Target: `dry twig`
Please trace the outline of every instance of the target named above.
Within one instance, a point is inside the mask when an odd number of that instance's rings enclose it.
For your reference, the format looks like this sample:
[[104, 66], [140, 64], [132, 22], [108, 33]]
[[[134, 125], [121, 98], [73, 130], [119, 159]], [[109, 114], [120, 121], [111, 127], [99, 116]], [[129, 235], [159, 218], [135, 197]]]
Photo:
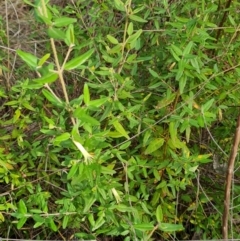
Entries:
[[235, 159], [237, 154], [239, 142], [240, 142], [240, 114], [237, 121], [237, 126], [236, 128], [234, 140], [231, 152], [228, 163], [228, 171], [226, 177], [225, 195], [224, 202], [224, 210], [222, 224], [222, 231], [223, 239], [226, 240], [228, 239], [228, 221], [229, 211], [230, 197], [231, 185], [233, 172]]

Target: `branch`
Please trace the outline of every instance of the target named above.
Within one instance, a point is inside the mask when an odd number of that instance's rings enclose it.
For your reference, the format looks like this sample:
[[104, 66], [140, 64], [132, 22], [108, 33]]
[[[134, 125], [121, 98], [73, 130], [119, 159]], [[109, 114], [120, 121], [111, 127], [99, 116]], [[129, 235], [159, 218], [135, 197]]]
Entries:
[[238, 117], [236, 130], [235, 133], [234, 141], [229, 159], [228, 164], [228, 171], [226, 177], [225, 195], [224, 202], [224, 210], [222, 224], [222, 231], [223, 239], [227, 240], [228, 238], [228, 221], [229, 211], [230, 197], [231, 185], [233, 172], [235, 159], [237, 154], [239, 142], [240, 142], [240, 114]]

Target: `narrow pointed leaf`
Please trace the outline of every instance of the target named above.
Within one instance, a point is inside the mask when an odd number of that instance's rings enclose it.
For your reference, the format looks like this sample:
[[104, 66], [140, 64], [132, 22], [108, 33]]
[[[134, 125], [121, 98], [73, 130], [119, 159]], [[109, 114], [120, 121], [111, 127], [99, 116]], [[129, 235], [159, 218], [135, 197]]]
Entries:
[[43, 84], [51, 83], [57, 80], [58, 78], [58, 74], [55, 73], [51, 73], [50, 71], [50, 73], [40, 78], [36, 79], [33, 80], [33, 83], [36, 84], [40, 84], [45, 85]]
[[202, 106], [202, 110], [205, 112], [209, 110], [209, 109], [212, 105], [214, 103], [215, 99], [212, 99], [210, 100]]
[[61, 17], [62, 18], [55, 19], [55, 21], [53, 23], [54, 26], [59, 27], [67, 26], [71, 24], [76, 22], [77, 20], [75, 18]]
[[55, 28], [52, 27], [48, 29], [47, 32], [49, 37], [55, 39], [64, 40], [65, 38], [65, 34], [62, 30]]
[[29, 53], [19, 50], [16, 51], [19, 57], [29, 66], [35, 69], [37, 67], [37, 63], [38, 61], [37, 57]]
[[156, 210], [156, 216], [158, 223], [161, 223], [163, 219], [163, 213], [161, 205], [158, 205], [157, 209]]
[[182, 224], [175, 224], [165, 223], [161, 223], [159, 224], [159, 228], [161, 231], [168, 232], [174, 232], [184, 230], [184, 228]]
[[46, 54], [40, 59], [38, 63], [38, 67], [41, 67], [47, 60], [50, 56], [49, 52], [48, 54]]
[[64, 67], [65, 70], [71, 70], [77, 68], [83, 64], [87, 59], [89, 59], [92, 54], [93, 54], [94, 50], [92, 49], [88, 51], [80, 56], [73, 59], [66, 63], [66, 65]]
[[48, 90], [44, 89], [43, 88], [42, 92], [48, 101], [49, 101], [53, 104], [58, 106], [62, 106], [64, 104], [60, 101], [62, 100], [60, 100], [50, 92]]
[[152, 153], [160, 148], [164, 143], [164, 139], [162, 138], [155, 138], [157, 139], [153, 139], [150, 143], [145, 151], [145, 153], [146, 155]]
[[90, 95], [88, 86], [85, 82], [84, 87], [83, 93], [84, 95], [84, 102], [87, 106], [89, 104], [90, 100]]
[[137, 40], [142, 33], [142, 29], [139, 29], [137, 32], [130, 36], [128, 38], [126, 41], [127, 43], [131, 43]]
[[83, 213], [87, 213], [96, 200], [93, 196], [86, 198], [85, 201], [85, 205], [83, 211]]
[[19, 202], [19, 207], [18, 211], [23, 214], [26, 214], [27, 212], [27, 208], [23, 200], [21, 199]]
[[113, 124], [113, 125], [115, 128], [120, 134], [128, 139], [130, 138], [125, 130], [121, 124], [117, 121], [116, 120]]
[[17, 224], [17, 228], [20, 229], [21, 229], [27, 220], [27, 219], [28, 218], [24, 217], [20, 219]]
[[97, 125], [101, 124], [99, 122], [99, 121], [89, 115], [85, 113], [84, 109], [83, 109], [80, 107], [78, 108], [74, 111], [73, 116], [77, 118], [84, 123], [88, 123], [94, 126]]
[[134, 21], [138, 22], [145, 23], [148, 21], [136, 15], [129, 15], [129, 18]]
[[143, 223], [139, 224], [135, 224], [133, 225], [135, 229], [139, 230], [144, 232], [153, 230], [154, 227], [153, 224], [147, 223]]

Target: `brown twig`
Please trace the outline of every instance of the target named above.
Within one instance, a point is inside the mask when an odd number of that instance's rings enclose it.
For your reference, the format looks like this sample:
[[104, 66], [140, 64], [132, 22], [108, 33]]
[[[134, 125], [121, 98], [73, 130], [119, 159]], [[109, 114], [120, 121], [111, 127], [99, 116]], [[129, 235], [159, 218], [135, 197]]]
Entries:
[[240, 114], [238, 117], [234, 140], [231, 152], [228, 163], [228, 171], [226, 177], [225, 195], [224, 202], [224, 210], [222, 224], [222, 231], [223, 239], [226, 240], [228, 239], [228, 219], [229, 211], [230, 197], [231, 185], [233, 172], [235, 159], [237, 154], [239, 142], [240, 142]]
[[219, 29], [217, 31], [216, 40], [218, 43], [218, 41], [220, 37], [220, 35], [222, 31], [221, 27], [223, 27], [224, 23], [225, 22], [229, 11], [228, 10], [231, 4], [232, 0], [228, 0], [226, 3], [224, 10], [225, 11], [222, 18], [220, 24], [219, 22], [219, 27], [218, 25]]

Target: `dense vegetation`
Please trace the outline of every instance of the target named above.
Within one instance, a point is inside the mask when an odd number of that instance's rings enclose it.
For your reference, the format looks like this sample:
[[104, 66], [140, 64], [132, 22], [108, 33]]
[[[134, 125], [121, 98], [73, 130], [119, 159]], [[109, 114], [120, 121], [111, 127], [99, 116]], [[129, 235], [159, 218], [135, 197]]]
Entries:
[[[12, 5], [6, 1], [0, 22], [1, 56], [0, 68], [1, 72], [0, 167], [0, 236], [10, 238], [45, 239], [77, 239], [136, 240], [174, 240], [189, 239], [198, 234], [204, 239], [221, 238], [221, 222], [223, 210], [225, 167], [231, 148], [233, 135], [239, 110], [240, 100], [239, 88], [240, 70], [239, 58], [240, 2], [229, 0], [226, 5], [225, 1], [153, 0], [85, 0], [50, 2], [46, 0], [30, 1], [12, 1]], [[231, 211], [231, 237], [239, 239], [239, 172], [236, 164]]]

